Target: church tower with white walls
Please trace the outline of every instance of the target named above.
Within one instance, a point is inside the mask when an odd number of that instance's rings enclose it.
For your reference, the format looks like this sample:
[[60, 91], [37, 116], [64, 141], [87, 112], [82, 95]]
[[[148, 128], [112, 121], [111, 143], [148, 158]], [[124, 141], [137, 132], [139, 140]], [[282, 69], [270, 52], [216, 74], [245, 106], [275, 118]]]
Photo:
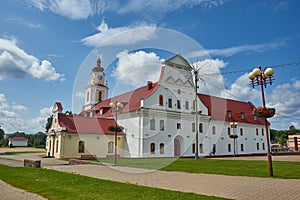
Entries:
[[100, 55], [97, 60], [97, 64], [96, 65], [92, 70], [91, 74], [91, 78], [86, 88], [85, 93], [85, 102], [83, 107], [83, 111], [91, 109], [94, 106], [98, 103], [108, 98], [108, 90], [107, 81], [105, 84], [105, 76], [104, 69], [101, 65], [101, 62]]

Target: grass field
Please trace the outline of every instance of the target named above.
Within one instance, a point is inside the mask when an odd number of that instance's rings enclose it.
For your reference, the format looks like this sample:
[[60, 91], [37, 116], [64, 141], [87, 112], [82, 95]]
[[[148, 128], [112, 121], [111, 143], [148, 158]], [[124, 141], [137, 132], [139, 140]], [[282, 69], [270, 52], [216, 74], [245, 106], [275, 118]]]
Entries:
[[[211, 159], [207, 158], [203, 159], [195, 160], [192, 158], [182, 158], [178, 159], [172, 158], [159, 158], [127, 159], [118, 159], [118, 165], [123, 166], [143, 168], [154, 169], [158, 169], [166, 171], [178, 171], [194, 173], [222, 174], [227, 175], [242, 176], [265, 177], [269, 177], [268, 166], [267, 161], [253, 160], [233, 160]], [[300, 179], [300, 162], [273, 161], [273, 166], [274, 178], [296, 179]], [[99, 160], [103, 162], [108, 162], [112, 163], [114, 161], [110, 159], [111, 160]]]
[[11, 184], [12, 185], [40, 195], [50, 199], [65, 199], [63, 200], [74, 199], [124, 199], [223, 199], [221, 198], [199, 195], [191, 193], [185, 193], [147, 187], [104, 180], [87, 177], [74, 174], [63, 173], [57, 171], [38, 168], [19, 168], [0, 165], [0, 179]]

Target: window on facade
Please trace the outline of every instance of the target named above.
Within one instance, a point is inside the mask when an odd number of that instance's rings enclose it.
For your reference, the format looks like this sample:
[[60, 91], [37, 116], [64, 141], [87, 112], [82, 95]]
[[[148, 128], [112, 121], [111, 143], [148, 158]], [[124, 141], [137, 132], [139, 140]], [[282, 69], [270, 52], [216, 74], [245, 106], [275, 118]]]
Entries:
[[230, 127], [227, 128], [228, 135], [230, 135], [230, 131], [231, 131]]
[[177, 129], [181, 129], [181, 124], [179, 123], [177, 123]]
[[245, 117], [245, 115], [242, 111], [241, 115], [241, 119], [243, 119], [244, 121]]
[[159, 95], [159, 106], [163, 106], [163, 95]]
[[256, 121], [257, 120], [257, 116], [255, 114], [254, 116], [254, 120]]
[[216, 127], [214, 126], [212, 126], [212, 134], [215, 135], [216, 133]]
[[169, 98], [168, 101], [168, 107], [171, 108], [172, 108], [172, 98]]
[[185, 101], [185, 109], [188, 110], [189, 110], [189, 102], [187, 101]]
[[244, 144], [241, 144], [240, 147], [241, 147], [241, 151], [244, 151]]
[[200, 150], [200, 154], [201, 153], [205, 152], [203, 150], [203, 144], [201, 142], [199, 146]]
[[243, 130], [244, 129], [240, 128], [240, 133], [241, 137], [243, 134]]
[[192, 126], [192, 132], [195, 132], [195, 123], [193, 121]]
[[86, 100], [88, 103], [89, 99], [89, 92], [87, 92]]
[[232, 112], [231, 111], [227, 111], [227, 117], [230, 118], [232, 117]]
[[256, 128], [256, 135], [260, 134], [258, 132], [258, 128]]
[[196, 101], [194, 99], [193, 104], [193, 109], [195, 112], [196, 108]]
[[102, 100], [102, 93], [103, 92], [99, 91], [98, 96], [98, 101], [101, 102]]
[[113, 153], [114, 151], [114, 144], [111, 140], [109, 143], [108, 141], [108, 153]]
[[262, 136], [264, 136], [264, 129], [262, 129]]
[[256, 146], [257, 146], [257, 150], [259, 150], [259, 143], [257, 143]]
[[193, 143], [192, 148], [192, 153], [195, 153], [195, 143]]
[[181, 101], [179, 100], [177, 100], [177, 109], [181, 109]]
[[60, 141], [56, 140], [56, 153], [58, 153], [59, 142]]
[[164, 120], [160, 120], [160, 131], [164, 131]]
[[155, 130], [155, 119], [151, 119], [150, 122], [150, 130]]
[[79, 141], [78, 146], [78, 153], [84, 153], [84, 147], [85, 149], [84, 145], [84, 141]]
[[151, 154], [155, 154], [155, 143], [151, 143], [150, 146], [150, 150]]
[[262, 149], [265, 150], [265, 143], [262, 143]]
[[202, 133], [203, 133], [203, 124], [201, 123], [199, 123], [199, 132]]
[[228, 152], [231, 152], [231, 144], [228, 144]]
[[164, 143], [160, 143], [160, 154], [164, 154]]

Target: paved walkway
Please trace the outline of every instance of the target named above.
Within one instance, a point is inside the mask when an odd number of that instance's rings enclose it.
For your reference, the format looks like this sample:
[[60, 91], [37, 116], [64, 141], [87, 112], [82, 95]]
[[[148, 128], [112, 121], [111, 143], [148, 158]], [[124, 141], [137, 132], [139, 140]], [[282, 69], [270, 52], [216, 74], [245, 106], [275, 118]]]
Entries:
[[300, 200], [300, 180], [288, 179], [260, 178], [250, 177], [232, 176], [205, 174], [198, 174], [178, 172], [155, 171], [136, 169], [136, 172], [133, 168], [117, 167], [112, 167], [97, 165], [75, 165], [71, 166], [49, 166], [48, 168], [64, 172], [75, 173], [96, 178], [116, 181], [120, 182], [129, 183], [152, 187], [185, 192], [190, 192], [212, 196], [217, 196], [233, 199], [258, 200], [281, 199]]
[[[218, 196], [232, 199], [251, 200], [261, 200], [275, 199], [296, 200], [300, 199], [300, 179], [285, 179], [263, 178], [232, 176], [205, 174], [196, 174], [180, 172], [173, 172], [157, 171], [142, 169], [113, 166], [89, 165], [66, 165], [65, 161], [58, 160], [51, 158], [47, 158], [44, 160], [47, 164], [42, 162], [42, 166], [45, 168], [52, 169], [64, 172], [75, 173], [96, 178], [147, 186], [185, 192], [190, 192], [212, 196]], [[27, 158], [39, 158], [44, 159], [38, 154], [21, 154], [19, 155], [0, 155], [0, 163], [6, 162], [15, 165], [22, 163], [22, 159]], [[0, 188], [5, 187], [9, 189], [0, 190], [0, 199], [18, 199], [19, 193], [15, 192], [14, 188], [7, 186], [5, 182], [0, 181]], [[300, 156], [293, 157], [276, 157], [276, 160], [280, 160], [299, 161]], [[15, 198], [4, 196], [4, 192], [9, 193], [16, 194]], [[41, 197], [36, 195], [36, 197], [29, 193], [29, 199], [40, 199]], [[27, 192], [22, 190], [23, 199], [27, 199]]]

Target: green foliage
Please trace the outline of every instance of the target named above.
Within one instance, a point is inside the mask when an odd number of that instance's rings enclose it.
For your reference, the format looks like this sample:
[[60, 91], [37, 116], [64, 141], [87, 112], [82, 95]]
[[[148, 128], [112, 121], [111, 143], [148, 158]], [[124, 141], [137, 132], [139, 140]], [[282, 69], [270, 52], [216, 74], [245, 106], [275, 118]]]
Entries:
[[223, 199], [221, 198], [213, 197], [188, 193], [179, 192], [141, 186], [132, 184], [128, 184], [105, 180], [98, 179], [72, 174], [59, 172], [57, 171], [40, 168], [25, 168], [11, 167], [0, 165], [0, 179], [13, 185], [31, 192], [36, 193], [49, 199], [62, 199], [66, 200], [81, 199], [135, 199]]
[[51, 116], [47, 118], [47, 122], [45, 126], [46, 132], [48, 132], [51, 127], [53, 119], [53, 115], [51, 115]]
[[[0, 140], [3, 140], [4, 139], [5, 132], [4, 132], [5, 131], [0, 128]], [[1, 127], [1, 126], [0, 126]]]
[[290, 135], [293, 135], [299, 133], [300, 133], [300, 130], [296, 129], [293, 125], [289, 127], [289, 130], [279, 130], [271, 129], [270, 132], [271, 142], [274, 143], [278, 143], [282, 145], [283, 146], [285, 146], [288, 139], [289, 134]]

